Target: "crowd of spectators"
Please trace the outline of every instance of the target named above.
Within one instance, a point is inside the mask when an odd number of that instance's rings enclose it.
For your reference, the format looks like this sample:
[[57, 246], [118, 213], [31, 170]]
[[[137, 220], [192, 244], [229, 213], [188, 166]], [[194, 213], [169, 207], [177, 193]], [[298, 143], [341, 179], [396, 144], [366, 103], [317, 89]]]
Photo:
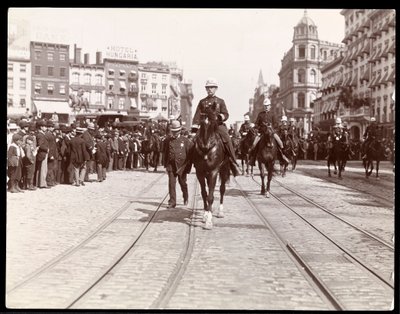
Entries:
[[[119, 127], [117, 123], [108, 123], [101, 128], [93, 121], [87, 121], [68, 124], [59, 123], [50, 119], [31, 119], [24, 117], [17, 122], [7, 121], [7, 146], [8, 150], [7, 167], [7, 175], [8, 191], [12, 193], [19, 193], [30, 190], [43, 189], [48, 189], [60, 184], [66, 184], [78, 187], [95, 180], [89, 180], [89, 174], [97, 174], [97, 182], [102, 182], [107, 179], [107, 171], [138, 170], [144, 168], [144, 157], [141, 151], [141, 144], [149, 134], [156, 133], [163, 141], [168, 131], [168, 124], [151, 121], [141, 123], [131, 128]], [[158, 165], [162, 165], [162, 153]], [[185, 136], [189, 136], [188, 132], [183, 131]]]

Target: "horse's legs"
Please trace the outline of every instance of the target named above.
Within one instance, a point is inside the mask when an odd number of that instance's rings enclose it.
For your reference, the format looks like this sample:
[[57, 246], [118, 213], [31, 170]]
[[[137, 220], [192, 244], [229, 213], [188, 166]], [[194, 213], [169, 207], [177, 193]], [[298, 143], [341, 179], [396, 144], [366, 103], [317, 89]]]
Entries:
[[379, 177], [379, 173], [378, 175], [380, 161], [378, 159], [376, 162], [376, 179], [379, 179], [377, 180], [381, 179]]
[[330, 161], [328, 157], [327, 163], [328, 171], [328, 176], [331, 177], [330, 165]]
[[207, 178], [208, 191], [208, 195], [207, 199], [208, 203], [208, 209], [211, 213], [212, 211], [212, 207], [214, 199], [214, 193], [217, 180], [218, 176], [218, 172], [214, 172], [216, 173], [212, 173], [212, 175]]
[[222, 218], [224, 217], [223, 206], [224, 195], [226, 190], [226, 183], [229, 178], [229, 169], [222, 169], [222, 171], [220, 171], [221, 184], [220, 185], [220, 204], [219, 209], [217, 213], [217, 217]]
[[265, 195], [265, 175], [264, 168], [262, 163], [259, 163], [259, 167], [261, 180], [261, 195]]
[[196, 171], [196, 175], [200, 185], [201, 189], [201, 193], [203, 201], [204, 209], [206, 212], [207, 210], [207, 195], [206, 186], [205, 177], [203, 176], [198, 175]]
[[342, 160], [338, 160], [338, 178], [341, 179], [342, 179], [341, 172], [342, 174], [343, 166], [343, 162]]
[[[272, 161], [266, 166], [268, 167], [267, 172], [268, 172], [267, 177], [267, 182], [266, 197], [269, 198], [270, 196], [270, 183], [272, 179], [273, 173], [273, 161]], [[285, 169], [287, 165], [285, 162]], [[283, 170], [286, 171], [286, 170], [287, 169]]]

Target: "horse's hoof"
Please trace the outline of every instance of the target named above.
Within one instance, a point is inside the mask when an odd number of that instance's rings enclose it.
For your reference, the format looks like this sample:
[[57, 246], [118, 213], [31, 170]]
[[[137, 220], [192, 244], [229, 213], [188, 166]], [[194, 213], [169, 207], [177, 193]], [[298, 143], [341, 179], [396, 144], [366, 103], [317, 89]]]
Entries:
[[286, 173], [282, 173], [282, 177], [285, 177], [286, 175]]
[[211, 230], [213, 226], [212, 222], [206, 222], [204, 226], [204, 229]]
[[224, 212], [223, 211], [219, 211], [216, 216], [216, 217], [220, 218], [224, 218]]
[[268, 191], [266, 194], [266, 198], [270, 198], [270, 193]]

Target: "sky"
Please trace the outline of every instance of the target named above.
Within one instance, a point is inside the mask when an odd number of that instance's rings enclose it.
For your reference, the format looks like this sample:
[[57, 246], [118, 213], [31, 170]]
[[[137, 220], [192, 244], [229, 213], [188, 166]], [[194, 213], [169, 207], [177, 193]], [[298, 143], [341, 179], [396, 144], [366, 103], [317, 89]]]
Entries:
[[[249, 107], [249, 99], [253, 97], [261, 69], [265, 83], [279, 85], [279, 72], [283, 56], [292, 46], [293, 32], [296, 25], [304, 15], [304, 9], [213, 9], [97, 8], [10, 8], [9, 17], [28, 20], [31, 25], [44, 32], [52, 32], [58, 40], [71, 46], [71, 57], [73, 44], [82, 48], [82, 54], [89, 53], [91, 62], [95, 62], [95, 51], [103, 51], [103, 56], [107, 46], [121, 46], [136, 49], [139, 62], [155, 61], [174, 62], [182, 69], [184, 78], [192, 81], [194, 97], [193, 102], [193, 113], [200, 99], [206, 96], [204, 85], [208, 77], [215, 77], [219, 83], [218, 96], [224, 99], [230, 114], [229, 123], [242, 120]], [[340, 13], [341, 9], [307, 9], [307, 14], [317, 25], [319, 39], [340, 44], [344, 36], [344, 18]]]

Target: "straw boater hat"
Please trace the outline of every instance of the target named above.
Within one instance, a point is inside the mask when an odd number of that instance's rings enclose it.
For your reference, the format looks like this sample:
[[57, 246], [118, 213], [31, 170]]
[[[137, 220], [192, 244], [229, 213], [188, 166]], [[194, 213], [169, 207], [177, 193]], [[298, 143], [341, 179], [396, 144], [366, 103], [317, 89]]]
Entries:
[[171, 127], [171, 131], [173, 132], [177, 132], [181, 130], [181, 125], [179, 121], [175, 120], [173, 122], [172, 120]]

